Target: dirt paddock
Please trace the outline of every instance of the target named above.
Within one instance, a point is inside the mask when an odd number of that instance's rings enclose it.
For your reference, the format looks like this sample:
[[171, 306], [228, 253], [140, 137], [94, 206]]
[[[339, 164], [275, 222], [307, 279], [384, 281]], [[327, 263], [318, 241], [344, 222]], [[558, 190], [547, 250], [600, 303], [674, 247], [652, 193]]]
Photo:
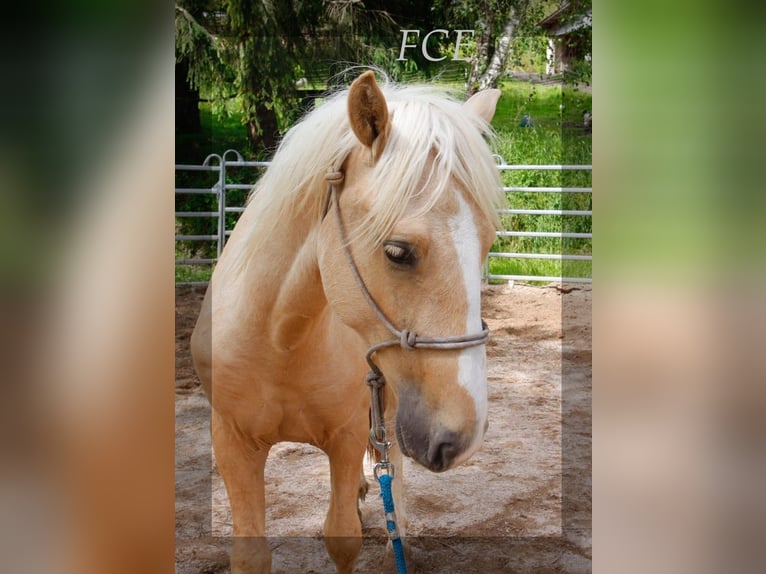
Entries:
[[[539, 287], [517, 284], [483, 288], [483, 315], [493, 333], [487, 349], [489, 364], [489, 428], [482, 449], [461, 467], [443, 474], [433, 474], [405, 459], [405, 474], [411, 571], [455, 573], [544, 572], [591, 572], [591, 400], [591, 288], [554, 285]], [[188, 344], [205, 289], [179, 286], [176, 291], [176, 572], [180, 574], [228, 572], [231, 519], [226, 494], [211, 455], [208, 406], [192, 368]], [[329, 501], [329, 465], [323, 453], [307, 444], [283, 443], [273, 447], [267, 465], [267, 529], [273, 553], [273, 573], [334, 573], [320, 534]], [[386, 541], [379, 490], [368, 464], [364, 467], [371, 487], [365, 502], [360, 503], [364, 543], [356, 568], [359, 573], [380, 572]]]

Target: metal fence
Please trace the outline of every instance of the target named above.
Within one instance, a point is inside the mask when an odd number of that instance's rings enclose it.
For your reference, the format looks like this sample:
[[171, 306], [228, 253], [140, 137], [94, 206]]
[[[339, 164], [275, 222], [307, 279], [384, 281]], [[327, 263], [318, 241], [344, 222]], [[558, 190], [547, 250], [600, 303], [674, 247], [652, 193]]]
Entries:
[[[209, 187], [175, 187], [176, 196], [202, 194], [215, 196], [216, 209], [208, 211], [175, 211], [176, 218], [211, 218], [217, 220], [216, 234], [176, 234], [175, 241], [196, 241], [215, 242], [217, 258], [186, 258], [176, 259], [176, 265], [213, 265], [219, 257], [228, 237], [232, 231], [227, 224], [227, 214], [241, 214], [245, 210], [244, 202], [226, 202], [231, 191], [250, 191], [254, 183], [229, 183], [227, 177], [232, 169], [245, 168], [255, 171], [267, 168], [271, 162], [255, 161], [245, 161], [237, 150], [228, 150], [222, 154], [210, 154], [201, 165], [179, 164], [175, 165], [176, 172], [208, 172], [215, 175], [215, 182]], [[485, 279], [492, 281], [530, 281], [576, 283], [592, 283], [592, 277], [543, 275], [499, 274], [491, 272], [490, 259], [532, 259], [566, 261], [592, 261], [592, 248], [589, 253], [510, 252], [494, 251], [489, 253], [485, 266]], [[502, 229], [496, 232], [498, 237], [530, 237], [592, 240], [592, 232], [583, 232], [554, 230], [540, 231], [523, 231]], [[545, 171], [576, 172], [592, 172], [592, 165], [509, 165], [498, 156], [498, 168], [501, 172], [514, 171], [540, 172]], [[565, 217], [583, 217], [592, 218], [592, 210], [540, 209], [510, 208], [499, 210], [500, 215], [530, 216], [547, 215]], [[515, 186], [504, 186], [503, 190], [508, 194], [535, 193], [559, 194], [574, 193], [592, 194], [592, 186], [569, 187]], [[196, 282], [179, 282], [179, 284], [188, 284]], [[248, 181], [256, 181], [254, 176]]]
[[[592, 252], [586, 254], [507, 252], [493, 252], [489, 252], [485, 274], [489, 280], [499, 280], [544, 281], [568, 283], [592, 283], [592, 277], [573, 277], [561, 276], [494, 274], [489, 271], [489, 260], [494, 258], [499, 259], [530, 259], [568, 261], [592, 261]], [[518, 231], [503, 229], [496, 232], [498, 237], [542, 237], [562, 239], [583, 239], [592, 240], [592, 232], [558, 231]], [[499, 157], [498, 170], [502, 172], [507, 171], [551, 171], [570, 172], [583, 171], [592, 172], [592, 165], [509, 165]], [[508, 194], [533, 193], [559, 194], [564, 193], [583, 193], [592, 194], [592, 184], [591, 186], [569, 187], [565, 186], [553, 187], [531, 186], [504, 186], [503, 190]], [[501, 214], [526, 216], [543, 215], [582, 217], [592, 218], [592, 210], [538, 209], [515, 208], [499, 210]]]

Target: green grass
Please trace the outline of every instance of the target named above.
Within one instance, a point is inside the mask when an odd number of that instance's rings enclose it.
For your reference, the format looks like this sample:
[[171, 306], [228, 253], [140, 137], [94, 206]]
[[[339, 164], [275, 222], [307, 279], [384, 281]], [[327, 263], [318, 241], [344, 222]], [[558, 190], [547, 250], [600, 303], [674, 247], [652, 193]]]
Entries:
[[205, 282], [209, 281], [212, 274], [212, 268], [207, 266], [189, 265], [175, 265], [175, 282], [178, 283]]
[[[503, 94], [492, 123], [497, 135], [496, 150], [510, 164], [592, 164], [592, 140], [581, 127], [583, 110], [591, 110], [591, 94], [567, 88], [507, 80], [501, 87]], [[248, 159], [254, 158], [238, 113], [215, 117], [207, 104], [202, 104], [202, 133], [195, 136], [179, 134], [176, 138], [176, 162], [181, 163], [201, 163], [209, 153], [222, 153], [228, 149], [237, 149]], [[491, 274], [584, 277], [591, 277], [592, 262], [491, 258], [490, 269]], [[491, 250], [501, 252], [591, 254], [592, 242], [587, 239], [519, 238], [498, 238]], [[502, 215], [504, 229], [519, 231], [591, 232], [591, 218], [578, 216], [522, 215]], [[592, 210], [592, 196], [588, 193], [508, 193], [509, 208], [584, 210]], [[552, 171], [514, 171], [502, 173], [503, 183], [508, 186], [591, 187], [591, 173], [587, 171], [570, 172]], [[214, 257], [215, 243], [186, 242], [177, 244], [176, 257]], [[217, 177], [213, 174], [179, 173], [175, 176], [178, 187], [210, 187]], [[215, 198], [196, 195], [177, 200], [177, 209], [210, 211], [215, 209]], [[176, 266], [176, 282], [206, 281], [211, 269], [197, 266]], [[250, 168], [229, 169], [228, 183], [252, 183], [257, 175]], [[195, 221], [193, 229], [184, 229], [184, 233], [215, 234], [213, 219]], [[241, 204], [247, 192], [229, 192], [228, 205]], [[520, 127], [520, 121], [525, 114], [531, 116], [533, 127]], [[233, 213], [227, 227], [233, 227]]]
[[[510, 81], [502, 84], [503, 96], [500, 100], [493, 123], [497, 136], [496, 146], [499, 154], [510, 164], [592, 164], [592, 139], [582, 128], [582, 111], [591, 110], [591, 94], [565, 88]], [[564, 261], [528, 259], [507, 259], [491, 258], [490, 273], [501, 275], [521, 275], [590, 277], [592, 264], [588, 261]], [[589, 254], [593, 251], [590, 239], [572, 239], [514, 237], [497, 239], [491, 250], [498, 252]], [[591, 218], [579, 216], [523, 215], [502, 215], [503, 228], [515, 231], [546, 231], [586, 233], [591, 231]], [[587, 171], [503, 171], [502, 178], [505, 186], [534, 187], [591, 187], [591, 173]], [[514, 193], [508, 193], [508, 208], [543, 209], [592, 210], [592, 196], [588, 193]], [[531, 116], [532, 127], [519, 126], [524, 115]]]
[[527, 275], [561, 277], [591, 277], [592, 267], [590, 261], [558, 261], [523, 259], [490, 259], [490, 273], [497, 275]]

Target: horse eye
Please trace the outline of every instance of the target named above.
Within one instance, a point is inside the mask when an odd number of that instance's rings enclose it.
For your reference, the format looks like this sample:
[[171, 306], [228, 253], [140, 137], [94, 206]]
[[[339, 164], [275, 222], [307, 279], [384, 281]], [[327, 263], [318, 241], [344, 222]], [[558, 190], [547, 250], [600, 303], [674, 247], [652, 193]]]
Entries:
[[416, 259], [415, 250], [414, 246], [405, 243], [392, 241], [384, 243], [384, 253], [391, 262], [398, 265], [411, 266], [415, 265]]

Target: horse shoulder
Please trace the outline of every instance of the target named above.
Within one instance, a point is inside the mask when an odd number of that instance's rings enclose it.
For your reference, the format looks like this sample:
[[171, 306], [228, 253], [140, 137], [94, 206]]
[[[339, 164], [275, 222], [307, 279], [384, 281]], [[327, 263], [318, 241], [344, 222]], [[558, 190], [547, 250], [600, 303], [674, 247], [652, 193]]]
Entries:
[[312, 233], [298, 250], [289, 269], [280, 283], [275, 302], [271, 310], [268, 327], [272, 344], [280, 351], [287, 352], [297, 349], [305, 340], [312, 327], [319, 318], [327, 303], [322, 285], [322, 280], [317, 260], [315, 234]]

